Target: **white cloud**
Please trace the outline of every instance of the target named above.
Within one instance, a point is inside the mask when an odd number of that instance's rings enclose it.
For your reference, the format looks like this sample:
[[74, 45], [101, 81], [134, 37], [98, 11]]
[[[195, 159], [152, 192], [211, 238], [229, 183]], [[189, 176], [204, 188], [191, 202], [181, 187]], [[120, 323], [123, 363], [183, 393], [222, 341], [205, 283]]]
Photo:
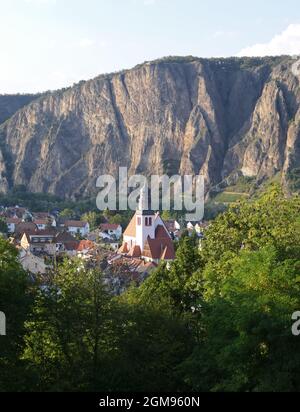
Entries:
[[256, 44], [252, 46], [245, 48], [238, 53], [238, 56], [262, 56], [285, 55], [296, 55], [300, 54], [300, 24], [291, 24], [280, 34], [274, 36], [270, 41], [266, 43]]

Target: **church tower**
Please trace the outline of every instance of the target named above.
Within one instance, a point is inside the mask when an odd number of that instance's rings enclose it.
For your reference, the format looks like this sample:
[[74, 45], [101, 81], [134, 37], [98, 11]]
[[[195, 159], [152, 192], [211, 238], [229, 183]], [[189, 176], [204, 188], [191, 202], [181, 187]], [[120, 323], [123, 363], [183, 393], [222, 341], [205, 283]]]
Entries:
[[127, 258], [131, 258], [140, 259], [146, 262], [155, 262], [157, 265], [161, 260], [168, 261], [173, 261], [175, 258], [175, 251], [171, 236], [159, 214], [152, 211], [149, 205], [151, 203], [147, 187], [143, 187], [140, 194], [138, 209], [135, 214], [124, 233], [124, 239], [123, 244], [119, 250], [119, 253]]
[[148, 238], [155, 239], [155, 212], [150, 209], [149, 205], [150, 201], [148, 193], [148, 190], [146, 186], [144, 186], [141, 191], [139, 203], [139, 207], [137, 211], [135, 216], [136, 220], [136, 245], [140, 247], [141, 251], [143, 251]]

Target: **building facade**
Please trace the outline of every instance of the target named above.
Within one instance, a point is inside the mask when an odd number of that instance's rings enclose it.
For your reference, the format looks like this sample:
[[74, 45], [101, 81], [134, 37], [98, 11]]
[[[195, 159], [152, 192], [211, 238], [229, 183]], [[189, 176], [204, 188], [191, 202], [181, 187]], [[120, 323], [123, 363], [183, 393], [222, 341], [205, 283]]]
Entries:
[[145, 189], [143, 189], [140, 196], [139, 207], [124, 233], [124, 239], [123, 244], [119, 250], [119, 253], [125, 256], [133, 258], [140, 258], [148, 262], [153, 262], [158, 263], [162, 260], [167, 261], [171, 261], [175, 259], [175, 254], [174, 247], [171, 236], [166, 227], [159, 213], [149, 210], [146, 204], [146, 196]]

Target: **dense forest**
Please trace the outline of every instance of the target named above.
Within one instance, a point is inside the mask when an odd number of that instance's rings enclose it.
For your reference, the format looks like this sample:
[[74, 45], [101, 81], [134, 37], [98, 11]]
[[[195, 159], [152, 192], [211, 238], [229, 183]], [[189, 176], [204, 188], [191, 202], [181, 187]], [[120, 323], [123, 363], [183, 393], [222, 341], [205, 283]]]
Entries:
[[218, 216], [208, 229], [200, 248], [196, 238], [183, 236], [177, 251], [177, 258], [169, 268], [162, 265], [139, 287], [133, 285], [127, 293], [119, 297], [112, 296], [104, 285], [101, 272], [84, 266], [80, 261], [66, 261], [50, 275], [46, 286], [41, 287], [40, 280], [30, 278], [21, 269], [17, 259], [17, 251], [4, 240], [0, 240], [0, 309], [7, 315], [7, 337], [0, 337], [0, 391], [200, 391], [221, 392], [300, 391], [300, 338], [292, 335], [292, 314], [300, 308], [300, 197], [285, 198], [276, 186], [256, 200], [251, 202], [242, 201], [232, 206], [224, 213]]

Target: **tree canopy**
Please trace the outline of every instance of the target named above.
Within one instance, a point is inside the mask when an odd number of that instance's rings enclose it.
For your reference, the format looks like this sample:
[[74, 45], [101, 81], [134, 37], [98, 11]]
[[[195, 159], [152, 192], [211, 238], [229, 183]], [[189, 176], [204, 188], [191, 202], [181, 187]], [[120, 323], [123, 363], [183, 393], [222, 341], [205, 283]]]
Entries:
[[0, 390], [81, 391], [243, 391], [251, 392], [268, 391], [300, 391], [300, 364], [299, 339], [292, 334], [292, 314], [300, 308], [300, 197], [285, 198], [277, 188], [273, 188], [256, 201], [236, 203], [211, 223], [200, 245], [196, 236], [184, 236], [179, 244], [175, 261], [169, 265], [161, 264], [139, 288], [134, 285], [124, 294], [118, 297], [110, 295], [100, 269], [86, 267], [80, 260], [69, 260], [60, 265], [47, 281], [33, 283], [20, 268], [15, 248], [0, 238], [0, 309], [9, 314], [9, 345], [1, 348], [0, 365], [9, 365], [4, 378], [0, 377]]

